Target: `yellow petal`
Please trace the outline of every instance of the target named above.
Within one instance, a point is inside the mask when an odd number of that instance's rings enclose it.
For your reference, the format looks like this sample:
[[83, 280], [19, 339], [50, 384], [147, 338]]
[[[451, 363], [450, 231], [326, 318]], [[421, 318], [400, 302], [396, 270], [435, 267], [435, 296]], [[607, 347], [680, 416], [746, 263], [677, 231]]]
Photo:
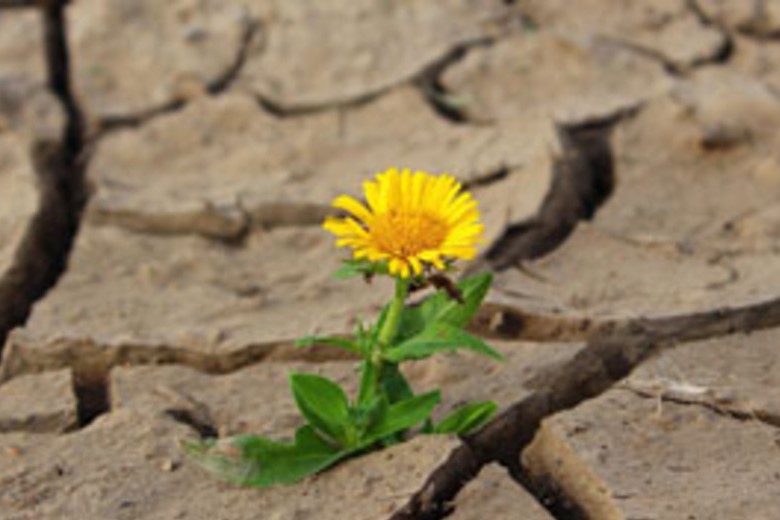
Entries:
[[400, 259], [396, 258], [392, 258], [389, 262], [388, 268], [391, 275], [396, 275], [401, 274], [404, 263]]
[[415, 275], [419, 275], [422, 274], [423, 268], [422, 264], [419, 258], [415, 257], [416, 256], [411, 256], [409, 259], [409, 264], [411, 265], [412, 271]]
[[386, 206], [388, 210], [395, 210], [397, 211], [401, 209], [401, 185], [399, 173], [396, 168], [390, 168], [385, 173], [383, 179], [383, 191], [385, 192], [386, 202]]
[[380, 188], [378, 182], [369, 181], [365, 181], [363, 185], [365, 196], [371, 210], [375, 213], [383, 213], [387, 210], [383, 203], [384, 202], [381, 196]]
[[373, 221], [373, 216], [369, 211], [362, 203], [347, 195], [340, 195], [332, 202], [332, 206], [336, 208], [342, 209], [350, 213], [368, 225]]
[[340, 237], [360, 237], [364, 238], [368, 236], [368, 233], [357, 222], [350, 218], [341, 218], [329, 217], [323, 224], [323, 228]]
[[441, 270], [445, 267], [442, 261], [440, 252], [436, 251], [424, 251], [418, 255], [421, 259], [429, 263], [433, 264], [436, 268]]

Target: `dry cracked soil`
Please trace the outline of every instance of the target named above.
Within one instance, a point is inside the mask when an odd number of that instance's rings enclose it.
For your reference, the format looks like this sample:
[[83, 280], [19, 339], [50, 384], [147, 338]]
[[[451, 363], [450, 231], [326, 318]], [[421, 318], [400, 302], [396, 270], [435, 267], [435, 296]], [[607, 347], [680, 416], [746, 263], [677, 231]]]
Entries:
[[[780, 105], [780, 1], [774, 0], [329, 0], [321, 3], [298, 0], [140, 0], [0, 1], [0, 520], [247, 520], [433, 520], [777, 520], [780, 516]], [[487, 230], [483, 253], [465, 272], [494, 271], [495, 283], [471, 328], [507, 357], [501, 364], [458, 353], [412, 364], [406, 372], [417, 390], [443, 388], [442, 414], [468, 400], [493, 399], [502, 410], [483, 430], [463, 438], [423, 437], [345, 463], [296, 485], [272, 489], [244, 489], [218, 482], [182, 456], [181, 440], [253, 432], [281, 438], [292, 434], [299, 421], [285, 381], [290, 370], [322, 373], [354, 389], [354, 361], [328, 348], [294, 349], [293, 340], [306, 334], [348, 334], [357, 316], [372, 317], [391, 290], [386, 282], [334, 281], [330, 275], [343, 256], [319, 226], [335, 194], [358, 194], [361, 180], [391, 165], [452, 172], [479, 198]]]

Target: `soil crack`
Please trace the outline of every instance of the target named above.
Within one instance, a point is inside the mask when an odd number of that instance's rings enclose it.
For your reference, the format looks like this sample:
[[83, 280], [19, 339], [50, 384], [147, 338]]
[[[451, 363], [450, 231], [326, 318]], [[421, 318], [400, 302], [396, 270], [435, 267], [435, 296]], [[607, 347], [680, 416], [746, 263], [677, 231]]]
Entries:
[[109, 379], [109, 368], [89, 360], [75, 365], [72, 370], [72, 382], [73, 392], [76, 399], [76, 411], [78, 428], [82, 428], [87, 426], [100, 416], [110, 410]]
[[[549, 371], [549, 375], [532, 384], [530, 395], [510, 406], [478, 432], [463, 439], [463, 445], [452, 452], [447, 460], [434, 471], [420, 490], [400, 509], [391, 516], [391, 520], [442, 519], [442, 505], [451, 501], [465, 484], [474, 477], [483, 466], [492, 462], [498, 462], [507, 467], [514, 476], [524, 476], [524, 471], [520, 462], [520, 454], [532, 441], [545, 418], [576, 406], [611, 389], [643, 363], [662, 352], [692, 340], [738, 332], [747, 332], [780, 326], [780, 298], [757, 304], [734, 308], [725, 308], [705, 314], [688, 316], [687, 319], [659, 320], [636, 326], [634, 330], [593, 337], [575, 357]], [[528, 491], [536, 493], [534, 486], [528, 484]], [[537, 495], [541, 503], [544, 497]]]
[[[601, 205], [605, 203], [613, 191], [615, 182], [613, 154], [609, 140], [612, 129], [625, 115], [621, 113], [606, 119], [573, 125], [557, 125], [557, 131], [563, 152], [554, 159], [551, 186], [538, 214], [529, 220], [509, 226], [484, 255], [484, 259], [492, 269], [503, 270], [527, 260], [539, 258], [558, 248], [574, 230], [580, 221], [591, 219]], [[471, 272], [483, 266], [474, 265], [467, 271]]]
[[421, 71], [413, 82], [436, 114], [453, 123], [475, 123], [479, 121], [471, 121], [463, 109], [457, 95], [449, 90], [441, 79], [447, 69], [462, 61], [472, 49], [488, 47], [494, 45], [497, 39], [493, 37], [486, 37], [462, 44], [450, 49], [450, 51]]
[[[205, 94], [212, 96], [216, 96], [224, 92], [233, 84], [240, 74], [245, 64], [252, 46], [256, 38], [266, 33], [263, 24], [258, 20], [247, 16], [243, 21], [244, 25], [240, 38], [237, 51], [233, 62], [220, 74], [205, 85]], [[188, 99], [178, 97], [135, 113], [114, 115], [105, 115], [99, 118], [98, 125], [98, 133], [100, 137], [115, 130], [138, 127], [157, 117], [181, 110], [187, 105]]]
[[720, 396], [713, 389], [684, 382], [656, 381], [642, 381], [638, 382], [626, 382], [616, 385], [616, 388], [630, 392], [638, 397], [657, 400], [659, 416], [663, 413], [662, 406], [663, 401], [686, 406], [698, 406], [712, 411], [720, 415], [742, 421], [757, 421], [773, 427], [780, 428], [780, 416], [757, 408], [750, 403], [733, 399], [727, 396]]
[[299, 361], [313, 363], [354, 359], [350, 354], [336, 348], [325, 346], [313, 346], [306, 349], [296, 348], [293, 340], [251, 344], [228, 351], [205, 352], [171, 345], [129, 344], [101, 344], [89, 339], [67, 339], [55, 340], [42, 345], [34, 339], [36, 346], [31, 348], [22, 337], [13, 334], [9, 339], [0, 372], [0, 384], [16, 377], [68, 368], [75, 369], [83, 365], [104, 367], [97, 372], [109, 371], [115, 366], [134, 366], [174, 364], [188, 367], [207, 374], [227, 374], [261, 362], [280, 362]]
[[[732, 30], [748, 38], [760, 41], [772, 41], [780, 39], [780, 29], [771, 29], [767, 22], [772, 18], [769, 12], [766, 0], [753, 0], [751, 3], [751, 14], [748, 19], [740, 21]], [[731, 32], [725, 24], [718, 21], [708, 14], [706, 9], [699, 2], [699, 0], [687, 0], [686, 3], [689, 10], [694, 13], [699, 20], [704, 25], [709, 25], [717, 28], [733, 40], [730, 34]]]
[[0, 279], [0, 356], [9, 330], [25, 323], [35, 302], [44, 296], [65, 270], [73, 242], [80, 226], [81, 218], [88, 196], [85, 180], [85, 172], [91, 151], [85, 114], [72, 90], [65, 10], [67, 1], [39, 2], [44, 30], [44, 49], [48, 87], [60, 103], [66, 115], [66, 122], [59, 140], [39, 139], [33, 144], [31, 151], [39, 195], [38, 208], [28, 225], [10, 268]]
[[458, 62], [465, 57], [470, 49], [492, 45], [496, 41], [496, 37], [482, 37], [455, 45], [441, 56], [437, 58], [410, 77], [401, 79], [395, 83], [378, 88], [347, 99], [327, 102], [306, 104], [302, 103], [294, 104], [286, 104], [282, 103], [262, 94], [254, 94], [262, 109], [280, 119], [310, 115], [335, 110], [347, 110], [363, 106], [405, 85], [410, 84], [417, 86], [425, 98], [432, 106], [435, 112], [453, 122], [465, 122], [464, 118], [446, 99], [451, 101], [439, 79], [446, 68]]

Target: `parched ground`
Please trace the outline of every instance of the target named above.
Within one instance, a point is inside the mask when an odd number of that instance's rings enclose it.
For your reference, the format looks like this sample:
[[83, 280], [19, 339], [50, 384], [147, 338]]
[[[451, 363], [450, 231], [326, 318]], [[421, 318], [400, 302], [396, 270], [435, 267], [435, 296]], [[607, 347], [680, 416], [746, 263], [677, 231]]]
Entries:
[[[773, 0], [331, 0], [320, 2], [281, 0], [74, 0], [67, 10], [73, 91], [87, 122], [57, 101], [62, 85], [49, 92], [44, 48], [54, 41], [37, 7], [0, 9], [0, 338], [0, 519], [279, 520], [457, 519], [600, 520], [776, 520], [780, 509], [780, 28], [780, 3]], [[359, 195], [360, 181], [391, 165], [453, 173], [480, 199], [487, 230], [484, 254], [465, 270], [493, 270], [497, 280], [473, 327], [508, 358], [503, 365], [461, 354], [414, 363], [407, 372], [416, 389], [443, 388], [442, 414], [466, 400], [495, 399], [502, 415], [468, 439], [425, 437], [345, 463], [295, 486], [266, 490], [244, 490], [216, 481], [182, 456], [180, 440], [252, 432], [284, 438], [299, 423], [285, 380], [291, 370], [318, 372], [355, 387], [354, 362], [327, 348], [295, 349], [292, 341], [307, 334], [349, 333], [356, 317], [372, 317], [391, 291], [386, 282], [334, 281], [329, 277], [343, 255], [319, 226], [335, 194]], [[31, 2], [2, 0], [0, 8]]]

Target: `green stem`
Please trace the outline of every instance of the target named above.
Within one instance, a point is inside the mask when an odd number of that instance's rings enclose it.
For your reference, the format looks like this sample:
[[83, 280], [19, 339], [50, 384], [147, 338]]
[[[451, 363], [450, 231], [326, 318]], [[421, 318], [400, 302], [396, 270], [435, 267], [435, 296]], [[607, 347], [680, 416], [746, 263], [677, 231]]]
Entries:
[[364, 361], [370, 365], [365, 378], [361, 381], [360, 400], [364, 401], [378, 395], [383, 391], [381, 387], [382, 375], [385, 363], [382, 356], [383, 351], [391, 346], [398, 333], [409, 287], [408, 281], [397, 277], [394, 297], [390, 305], [386, 316], [378, 335], [377, 344], [373, 346], [371, 355]]
[[391, 345], [398, 332], [405, 303], [409, 288], [409, 284], [407, 280], [400, 278], [396, 278], [395, 295], [389, 308], [388, 313], [382, 328], [379, 333], [378, 340], [381, 349], [385, 349]]

